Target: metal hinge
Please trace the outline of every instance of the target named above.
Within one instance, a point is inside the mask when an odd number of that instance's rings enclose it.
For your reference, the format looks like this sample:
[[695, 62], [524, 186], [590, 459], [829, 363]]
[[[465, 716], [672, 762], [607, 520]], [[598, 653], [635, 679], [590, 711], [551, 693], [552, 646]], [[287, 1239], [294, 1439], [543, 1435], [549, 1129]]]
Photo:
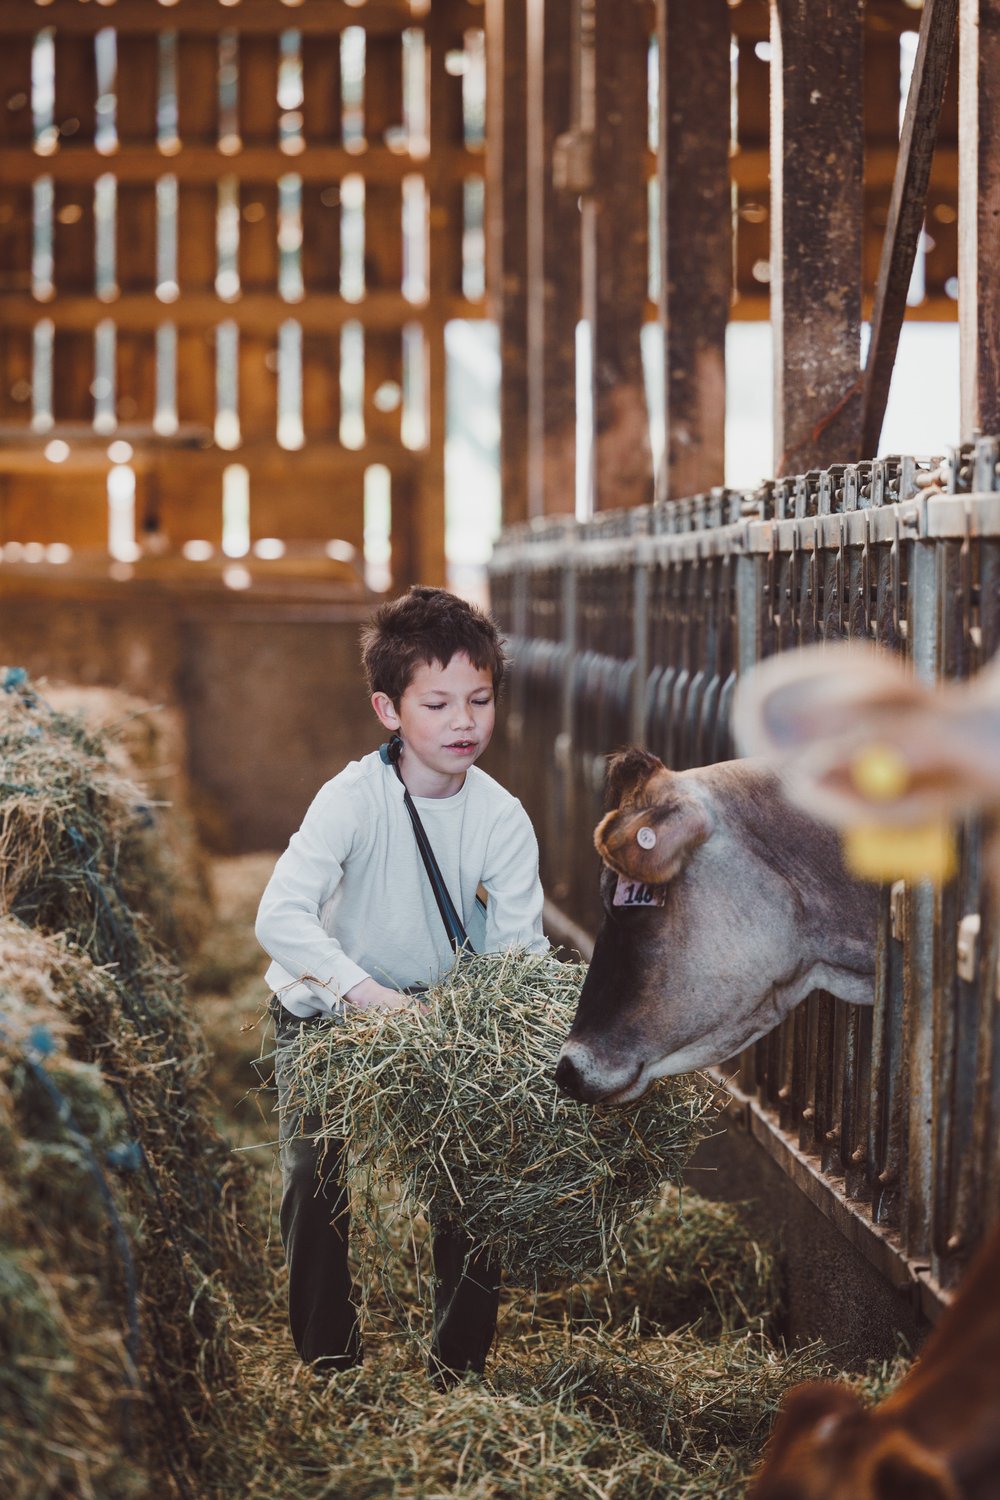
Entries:
[[971, 913], [966, 915], [959, 921], [957, 931], [957, 974], [959, 978], [969, 983], [975, 982], [978, 965], [978, 955], [981, 920], [979, 913]]

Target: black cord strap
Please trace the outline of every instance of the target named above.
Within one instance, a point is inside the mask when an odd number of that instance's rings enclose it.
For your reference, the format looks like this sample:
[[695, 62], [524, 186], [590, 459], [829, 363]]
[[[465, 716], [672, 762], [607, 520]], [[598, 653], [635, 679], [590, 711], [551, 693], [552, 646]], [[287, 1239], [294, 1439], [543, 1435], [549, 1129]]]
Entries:
[[450, 895], [411, 795], [402, 778], [398, 763], [403, 744], [400, 736], [393, 736], [388, 743], [381, 746], [379, 753], [384, 763], [391, 765], [403, 787], [404, 804], [411, 821], [415, 837], [448, 938], [456, 954], [471, 946], [467, 933]]

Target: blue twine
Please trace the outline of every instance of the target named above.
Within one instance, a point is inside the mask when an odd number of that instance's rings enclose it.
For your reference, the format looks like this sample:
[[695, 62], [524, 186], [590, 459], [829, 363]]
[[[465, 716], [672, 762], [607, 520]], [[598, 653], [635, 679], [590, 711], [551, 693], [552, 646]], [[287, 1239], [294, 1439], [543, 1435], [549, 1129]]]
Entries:
[[5, 671], [2, 684], [4, 691], [11, 693], [24, 686], [28, 680], [28, 673], [26, 668], [20, 667], [8, 667]]

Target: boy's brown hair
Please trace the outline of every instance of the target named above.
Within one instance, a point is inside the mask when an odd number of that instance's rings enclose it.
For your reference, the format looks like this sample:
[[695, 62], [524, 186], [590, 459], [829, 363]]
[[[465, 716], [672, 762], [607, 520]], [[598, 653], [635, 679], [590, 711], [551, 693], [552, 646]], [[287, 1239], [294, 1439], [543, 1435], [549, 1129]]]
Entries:
[[362, 661], [370, 693], [384, 692], [397, 707], [418, 666], [437, 663], [445, 668], [456, 653], [465, 653], [475, 667], [491, 672], [495, 693], [499, 693], [507, 663], [503, 642], [492, 619], [472, 604], [443, 589], [413, 586], [408, 593], [379, 607], [361, 633]]

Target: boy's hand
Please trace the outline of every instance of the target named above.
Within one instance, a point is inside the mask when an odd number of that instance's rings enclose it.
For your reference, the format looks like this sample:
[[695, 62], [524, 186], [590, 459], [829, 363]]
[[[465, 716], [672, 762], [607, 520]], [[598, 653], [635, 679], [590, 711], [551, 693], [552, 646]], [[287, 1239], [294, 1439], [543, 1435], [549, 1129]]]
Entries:
[[408, 1009], [414, 1004], [412, 997], [386, 987], [370, 977], [358, 983], [345, 993], [344, 998], [348, 1003], [360, 1010], [383, 1012], [393, 1012]]

